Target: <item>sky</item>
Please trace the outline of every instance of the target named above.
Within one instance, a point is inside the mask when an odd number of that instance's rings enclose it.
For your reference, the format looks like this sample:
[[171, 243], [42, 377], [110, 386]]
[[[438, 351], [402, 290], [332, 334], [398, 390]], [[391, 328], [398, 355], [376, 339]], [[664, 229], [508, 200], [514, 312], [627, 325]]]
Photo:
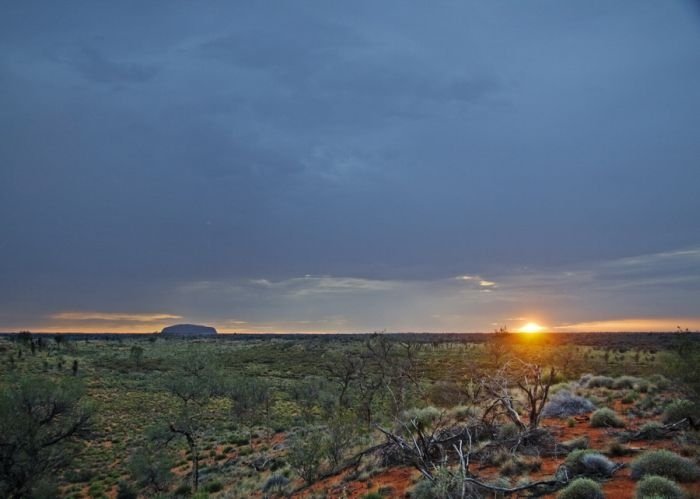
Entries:
[[556, 331], [674, 330], [677, 326], [700, 329], [700, 9], [694, 2], [642, 0], [626, 1], [351, 2], [25, 1], [0, 6], [0, 330], [151, 332], [178, 321], [210, 324], [225, 332], [488, 331], [536, 322]]

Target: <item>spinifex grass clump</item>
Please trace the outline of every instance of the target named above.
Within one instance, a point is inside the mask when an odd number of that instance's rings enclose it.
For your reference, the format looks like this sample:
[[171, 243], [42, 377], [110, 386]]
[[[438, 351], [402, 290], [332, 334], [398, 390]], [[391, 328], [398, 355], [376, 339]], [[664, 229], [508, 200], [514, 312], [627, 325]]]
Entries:
[[599, 409], [592, 414], [590, 422], [592, 427], [609, 427], [620, 428], [625, 426], [623, 421], [619, 417], [613, 410], [607, 408]]
[[691, 482], [700, 479], [700, 468], [692, 461], [668, 450], [657, 450], [644, 453], [632, 462], [631, 467], [632, 470], [631, 475], [633, 479], [639, 479], [647, 475], [658, 475], [674, 479], [681, 482]]
[[605, 497], [599, 484], [593, 480], [586, 478], [578, 478], [570, 483], [567, 487], [558, 494], [558, 499], [603, 499]]
[[617, 465], [603, 455], [593, 450], [580, 449], [570, 452], [565, 461], [566, 468], [570, 474], [575, 475], [600, 476], [609, 477], [615, 470]]
[[596, 407], [591, 401], [586, 398], [572, 394], [570, 391], [563, 390], [558, 392], [552, 396], [545, 406], [542, 413], [542, 417], [551, 417], [564, 418], [587, 413], [596, 409]]
[[697, 417], [697, 408], [694, 403], [689, 400], [679, 399], [672, 402], [664, 408], [663, 419], [662, 417], [664, 423], [675, 423], [683, 419]]
[[682, 489], [673, 481], [661, 476], [649, 475], [643, 478], [637, 485], [635, 489], [635, 499], [661, 498], [666, 499], [683, 499], [685, 495]]

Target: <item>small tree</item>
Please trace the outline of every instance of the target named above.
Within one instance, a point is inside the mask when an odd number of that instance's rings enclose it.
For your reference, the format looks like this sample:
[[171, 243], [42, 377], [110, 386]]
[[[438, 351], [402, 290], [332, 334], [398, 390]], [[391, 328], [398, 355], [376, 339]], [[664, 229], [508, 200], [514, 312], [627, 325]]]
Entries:
[[305, 428], [297, 431], [289, 440], [287, 458], [292, 468], [309, 484], [315, 481], [319, 474], [323, 455], [323, 445], [322, 436], [318, 429], [314, 428]]
[[[140, 489], [149, 491], [154, 494], [167, 491], [172, 480], [172, 474], [171, 469], [174, 464], [173, 460], [165, 453], [161, 452], [161, 449], [154, 448], [153, 443], [149, 444], [137, 450], [131, 457], [128, 464], [128, 468], [132, 477]], [[157, 439], [152, 440], [157, 442]]]
[[247, 427], [250, 434], [254, 425], [263, 422], [269, 427], [270, 423], [272, 401], [273, 403], [271, 385], [260, 378], [238, 378], [228, 383], [224, 391], [231, 401], [231, 412], [236, 422]]
[[[541, 418], [541, 414], [547, 401], [551, 385], [555, 383], [556, 373], [553, 367], [545, 374], [539, 365], [521, 362], [517, 363], [508, 362], [495, 374], [484, 379], [483, 383], [484, 391], [491, 399], [484, 413], [482, 419], [486, 420], [488, 416], [502, 414], [513, 422], [521, 431], [532, 430], [538, 428]], [[514, 389], [519, 389], [525, 397], [525, 408], [528, 415], [528, 425], [523, 422], [520, 416], [517, 399], [514, 395]]]
[[165, 381], [165, 387], [178, 402], [178, 411], [168, 423], [167, 427], [173, 437], [181, 436], [185, 439], [190, 451], [192, 466], [191, 478], [193, 491], [197, 491], [199, 483], [199, 466], [200, 454], [199, 445], [204, 427], [204, 418], [205, 410], [212, 397], [222, 394], [222, 386], [219, 373], [212, 364], [211, 360], [201, 355], [193, 354], [183, 359], [173, 370]]

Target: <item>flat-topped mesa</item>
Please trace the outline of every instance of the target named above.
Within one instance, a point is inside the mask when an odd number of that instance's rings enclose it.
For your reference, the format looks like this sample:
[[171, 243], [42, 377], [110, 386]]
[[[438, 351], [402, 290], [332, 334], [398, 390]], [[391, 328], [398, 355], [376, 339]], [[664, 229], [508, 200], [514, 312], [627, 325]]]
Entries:
[[161, 334], [169, 335], [188, 336], [209, 336], [218, 334], [217, 330], [213, 327], [201, 325], [189, 324], [179, 324], [162, 328]]

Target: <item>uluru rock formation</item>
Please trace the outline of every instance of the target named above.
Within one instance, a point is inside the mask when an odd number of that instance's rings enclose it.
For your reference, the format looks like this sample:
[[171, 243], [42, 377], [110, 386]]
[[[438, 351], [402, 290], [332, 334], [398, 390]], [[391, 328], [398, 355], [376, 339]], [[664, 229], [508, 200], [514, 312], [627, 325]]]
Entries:
[[187, 324], [178, 324], [163, 328], [160, 334], [171, 335], [194, 336], [206, 336], [218, 334], [217, 330], [213, 327], [203, 325]]

